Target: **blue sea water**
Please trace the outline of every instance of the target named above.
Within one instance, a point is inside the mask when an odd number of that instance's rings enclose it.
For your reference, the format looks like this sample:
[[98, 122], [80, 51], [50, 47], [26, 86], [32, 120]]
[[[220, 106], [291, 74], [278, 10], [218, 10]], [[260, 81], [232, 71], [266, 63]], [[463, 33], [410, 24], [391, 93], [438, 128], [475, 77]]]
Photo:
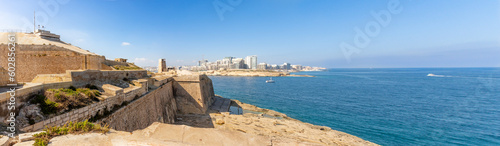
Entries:
[[[403, 69], [331, 69], [321, 72], [301, 72], [295, 74], [307, 74], [317, 76], [312, 78], [302, 77], [273, 77], [276, 83], [272, 84], [264, 82], [269, 79], [265, 77], [233, 77], [211, 76], [214, 86], [215, 93], [224, 97], [238, 100], [264, 108], [275, 110], [286, 114], [290, 117], [309, 123], [331, 127], [332, 129], [342, 131], [381, 145], [500, 145], [500, 68], [407, 68]], [[436, 76], [427, 76], [432, 73]]]

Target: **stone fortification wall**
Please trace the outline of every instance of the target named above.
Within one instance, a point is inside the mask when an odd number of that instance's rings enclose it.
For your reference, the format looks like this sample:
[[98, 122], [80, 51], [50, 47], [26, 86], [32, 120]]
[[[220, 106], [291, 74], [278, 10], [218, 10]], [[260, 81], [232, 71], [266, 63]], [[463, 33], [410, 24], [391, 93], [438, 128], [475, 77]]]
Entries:
[[[89, 69], [101, 69], [101, 64], [104, 60], [104, 56], [92, 55], [84, 55], [61, 47], [53, 45], [48, 44], [44, 45], [21, 45], [17, 44], [16, 47], [16, 77], [17, 81], [22, 82], [31, 82], [37, 74], [59, 74], [64, 73], [68, 70], [79, 70], [88, 68]], [[4, 67], [8, 65], [7, 55], [0, 55], [0, 66]], [[6, 54], [9, 52], [7, 44], [0, 44], [0, 54]]]
[[[126, 92], [125, 94], [123, 89], [117, 89], [113, 96], [104, 99], [96, 103], [77, 109], [72, 110], [66, 113], [59, 115], [50, 117], [45, 120], [26, 127], [21, 127], [21, 131], [29, 132], [33, 131], [37, 131], [41, 130], [47, 126], [61, 126], [68, 122], [73, 121], [82, 121], [90, 118], [98, 114], [103, 115], [105, 111], [110, 111], [113, 107], [121, 105], [125, 102], [129, 102], [134, 99], [127, 96], [135, 97], [135, 96], [139, 97], [144, 94], [147, 89], [144, 89], [148, 87], [145, 84]], [[59, 85], [43, 84], [47, 87], [32, 89], [31, 93], [34, 94], [40, 93], [47, 89], [62, 88], [66, 88], [71, 86], [71, 82], [66, 82], [63, 86]], [[106, 90], [114, 86], [107, 84], [103, 86], [112, 86], [110, 87], [103, 87], [108, 93], [112, 90]], [[157, 98], [148, 94], [142, 98], [148, 97]], [[144, 82], [136, 81], [142, 84], [148, 81], [142, 81]], [[151, 106], [149, 105], [140, 105], [143, 106]], [[134, 110], [140, 109], [139, 107]], [[24, 97], [29, 97], [28, 95]]]
[[32, 83], [49, 83], [62, 82], [66, 82], [71, 81], [71, 78], [67, 76], [65, 75], [67, 74], [38, 74], [32, 81]]
[[125, 62], [120, 62], [112, 60], [106, 60], [105, 59], [104, 64], [108, 66], [112, 66], [119, 65], [125, 66], [129, 65]]
[[0, 86], [5, 86], [11, 82], [9, 82], [9, 78], [10, 76], [8, 75], [8, 71], [4, 69], [4, 68], [0, 66]]
[[[15, 112], [17, 113], [21, 107], [25, 105], [31, 95], [38, 94], [47, 89], [67, 88], [71, 86], [71, 82], [60, 82], [56, 83], [52, 83], [33, 85], [28, 87], [24, 87], [20, 89], [17, 89], [15, 93], [15, 104], [16, 102]], [[8, 103], [11, 102], [10, 99], [10, 92], [2, 92], [4, 93], [0, 93], [0, 121], [7, 123], [5, 120], [9, 117], [7, 117], [11, 111], [8, 108]]]
[[[107, 94], [98, 102], [79, 109], [75, 109], [60, 115], [54, 115], [40, 122], [24, 127], [20, 127], [21, 131], [29, 132], [41, 130], [47, 126], [60, 126], [70, 121], [82, 121], [90, 118], [98, 114], [102, 115], [117, 106], [128, 104], [104, 118], [99, 120], [110, 124], [111, 128], [118, 130], [130, 131], [145, 128], [154, 122], [174, 123], [176, 114], [205, 113], [208, 107], [213, 101], [214, 94], [211, 80], [206, 75], [194, 75], [192, 76], [187, 76], [163, 78], [130, 80], [135, 85], [126, 88], [122, 88], [109, 84], [104, 84], [102, 87]], [[77, 86], [73, 83], [87, 84], [92, 80], [105, 80], [120, 79], [126, 71], [88, 71], [67, 72], [74, 78], [81, 78], [83, 79], [71, 82], [50, 83], [35, 85], [17, 90], [16, 95], [16, 101], [18, 104], [18, 108], [26, 103], [30, 95], [38, 94], [47, 89], [66, 88], [72, 85]], [[5, 123], [8, 115], [7, 102], [10, 97], [8, 92], [5, 92], [0, 95], [0, 119]], [[133, 71], [128, 73], [135, 76], [141, 76], [141, 71]], [[112, 76], [118, 76], [115, 78], [108, 78], [110, 74]], [[86, 76], [84, 81], [82, 76]], [[149, 87], [153, 87], [150, 92]], [[149, 85], [153, 82], [153, 85]], [[109, 73], [106, 75], [102, 74]]]
[[129, 79], [139, 79], [148, 77], [147, 75], [147, 71], [145, 70], [122, 71], [107, 71], [91, 70], [77, 71], [71, 70], [73, 71], [67, 71], [67, 76], [70, 76], [73, 83], [75, 87], [83, 86], [87, 84], [99, 84], [108, 82], [112, 82], [120, 80], [123, 80], [124, 78]]
[[105, 60], [105, 57], [103, 56], [89, 55], [85, 55], [86, 61], [86, 67], [85, 69], [97, 70], [101, 70], [103, 68], [102, 65]]
[[176, 98], [178, 110], [178, 114], [204, 114], [208, 108], [214, 100], [214, 93], [211, 79], [204, 75], [192, 75], [190, 76], [184, 76], [174, 77], [175, 82], [174, 83], [174, 94]]
[[172, 123], [174, 122], [177, 108], [175, 99], [173, 93], [172, 82], [168, 82], [155, 90], [149, 93], [143, 97], [136, 100], [132, 102], [127, 106], [118, 110], [111, 115], [102, 121], [110, 124], [110, 127], [116, 130], [127, 131], [133, 131], [138, 129], [142, 129], [147, 127], [151, 124], [155, 122]]

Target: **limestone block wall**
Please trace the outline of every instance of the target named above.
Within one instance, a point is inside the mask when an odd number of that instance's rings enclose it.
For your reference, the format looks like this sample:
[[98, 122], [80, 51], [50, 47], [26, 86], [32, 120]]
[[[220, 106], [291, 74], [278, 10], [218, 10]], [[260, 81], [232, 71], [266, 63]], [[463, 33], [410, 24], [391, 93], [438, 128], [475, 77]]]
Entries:
[[[98, 114], [103, 114], [105, 110], [111, 110], [116, 105], [120, 105], [125, 101], [129, 102], [133, 100], [136, 95], [140, 97], [142, 95], [146, 93], [147, 87], [147, 80], [137, 80], [138, 86], [135, 86], [127, 90], [108, 84], [103, 85], [104, 90], [114, 96], [108, 97], [101, 101], [82, 108], [73, 110], [63, 114], [51, 117], [45, 120], [26, 127], [21, 127], [21, 131], [29, 132], [41, 130], [47, 126], [61, 126], [68, 122], [73, 121], [71, 122], [82, 121]], [[157, 110], [155, 111], [162, 116], [154, 115], [161, 119], [153, 122], [160, 122], [173, 123], [175, 116], [175, 99], [173, 99], [172, 88], [172, 84], [167, 84], [166, 87], [157, 88], [162, 90], [155, 90], [133, 102], [123, 108], [132, 108], [127, 110], [127, 112], [121, 114], [133, 113], [134, 112], [139, 113], [144, 112], [143, 116], [151, 115], [147, 113]], [[60, 86], [49, 84], [44, 87], [39, 89], [40, 93], [43, 90], [55, 88], [66, 88], [70, 86], [72, 82], [66, 82], [64, 86]], [[140, 125], [148, 121], [139, 121]], [[133, 121], [135, 119], [129, 119], [129, 121]], [[173, 105], [168, 103], [174, 103]], [[39, 92], [34, 92], [35, 94]], [[140, 101], [142, 102], [135, 102]]]
[[175, 82], [173, 86], [174, 88], [174, 93], [176, 97], [177, 104], [178, 110], [178, 114], [204, 114], [208, 108], [214, 100], [214, 93], [211, 79], [210, 79], [205, 75], [194, 75], [190, 76], [184, 76], [174, 77]]
[[110, 124], [110, 128], [123, 131], [131, 131], [145, 128], [154, 122], [172, 123], [174, 122], [177, 108], [176, 102], [173, 93], [172, 82], [168, 82], [162, 86], [142, 97], [134, 101], [127, 106], [118, 110], [108, 117], [102, 121]]
[[110, 66], [119, 65], [126, 66], [129, 65], [125, 62], [120, 62], [112, 60], [106, 60], [105, 59], [104, 64]]
[[174, 79], [171, 79], [169, 80], [167, 79], [171, 77], [160, 77], [156, 76], [158, 77], [153, 77], [152, 80], [153, 81], [152, 85], [158, 87], [165, 83], [170, 81]]
[[[101, 69], [101, 64], [104, 60], [104, 56], [90, 55], [84, 55], [61, 47], [49, 44], [43, 45], [22, 45], [18, 44], [16, 47], [16, 77], [17, 81], [22, 82], [31, 82], [37, 74], [59, 74], [64, 73], [68, 70], [78, 70], [85, 69], [87, 65], [91, 69]], [[8, 63], [6, 54], [9, 52], [7, 44], [0, 44], [0, 66], [6, 67]]]
[[11, 82], [9, 82], [9, 78], [10, 76], [8, 75], [8, 71], [4, 69], [4, 68], [0, 66], [0, 86], [5, 86]]
[[66, 82], [71, 81], [71, 78], [66, 76], [66, 74], [39, 74], [30, 82], [35, 83], [49, 83], [62, 82]]
[[104, 111], [112, 109], [114, 105], [121, 105], [122, 102], [118, 99], [122, 96], [113, 96], [99, 102], [83, 107], [78, 109], [74, 109], [66, 113], [55, 116], [50, 117], [45, 120], [26, 127], [20, 127], [21, 131], [28, 132], [30, 132], [42, 130], [46, 127], [57, 126], [61, 126], [71, 121], [72, 122], [82, 121], [88, 119], [97, 114], [103, 114]]
[[[174, 123], [176, 114], [201, 113], [205, 113], [208, 107], [213, 101], [214, 94], [211, 80], [206, 75], [195, 75], [193, 76], [187, 76], [174, 78], [168, 78], [152, 81], [162, 83], [154, 90], [148, 92], [148, 85], [151, 80], [137, 80], [131, 81], [138, 85], [124, 89], [123, 92], [114, 92], [115, 94], [100, 101], [79, 109], [75, 109], [66, 113], [60, 115], [49, 117], [45, 120], [26, 127], [20, 127], [21, 131], [29, 132], [41, 130], [47, 126], [60, 126], [70, 121], [81, 121], [88, 119], [97, 114], [103, 114], [105, 110], [110, 110], [116, 105], [121, 105], [125, 101], [129, 101], [130, 103], [126, 106], [122, 107], [107, 117], [100, 121], [109, 123], [111, 128], [118, 130], [129, 131], [145, 128], [154, 122]], [[16, 99], [20, 106], [26, 102], [28, 95], [37, 94], [47, 89], [58, 88], [66, 88], [76, 82], [71, 82], [51, 83], [38, 85], [21, 89], [17, 92], [21, 97]], [[8, 112], [6, 102], [9, 98], [8, 93], [2, 93], [0, 96], [0, 116], [6, 116]], [[77, 75], [95, 77], [95, 72], [88, 73], [77, 72]], [[131, 102], [133, 96], [143, 95]], [[0, 117], [1, 120], [5, 121], [7, 117]], [[119, 72], [113, 72], [112, 74]]]
[[[146, 70], [142, 70], [120, 71], [116, 70], [110, 71], [88, 70], [80, 71], [82, 70], [72, 70], [66, 72], [67, 76], [70, 76], [72, 81], [73, 81], [74, 86], [83, 86], [87, 84], [97, 84], [102, 83], [111, 82], [119, 80], [123, 80], [124, 78], [131, 79], [135, 79], [146, 78], [147, 76], [147, 72]], [[95, 82], [98, 81], [99, 83]]]
[[115, 96], [121, 94], [123, 94], [123, 88], [118, 87], [110, 84], [104, 84], [101, 88], [103, 89], [105, 93]]
[[137, 87], [135, 86], [131, 88], [130, 87], [124, 90], [124, 100], [129, 101], [133, 100], [134, 98], [142, 96], [142, 94], [146, 92], [144, 88], [140, 87]]
[[102, 63], [106, 60], [104, 56], [89, 55], [85, 55], [86, 59], [86, 68], [84, 69], [99, 70], [103, 68], [102, 66]]
[[[26, 87], [16, 90], [15, 95], [15, 100], [16, 106], [14, 111], [17, 113], [21, 107], [25, 105], [31, 95], [38, 94], [47, 89], [67, 88], [71, 86], [71, 82], [59, 82], [57, 83], [51, 83], [34, 85], [29, 87]], [[6, 123], [8, 123], [5, 121], [11, 111], [8, 108], [8, 103], [11, 97], [9, 92], [2, 92], [4, 93], [0, 93], [0, 121]]]
[[103, 63], [101, 64], [101, 68], [102, 66], [101, 70], [115, 70], [115, 69]]

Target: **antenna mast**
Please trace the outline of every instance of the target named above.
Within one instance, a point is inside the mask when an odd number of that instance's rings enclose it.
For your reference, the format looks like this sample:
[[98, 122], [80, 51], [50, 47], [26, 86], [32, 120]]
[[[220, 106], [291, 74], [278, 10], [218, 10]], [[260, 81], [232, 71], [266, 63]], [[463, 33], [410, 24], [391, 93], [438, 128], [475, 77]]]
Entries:
[[36, 29], [36, 25], [35, 16], [36, 18], [35, 9], [34, 11], [34, 18], [33, 16], [34, 20], [33, 22], [34, 24], [34, 28], [32, 29], [34, 29], [33, 33], [35, 34]]

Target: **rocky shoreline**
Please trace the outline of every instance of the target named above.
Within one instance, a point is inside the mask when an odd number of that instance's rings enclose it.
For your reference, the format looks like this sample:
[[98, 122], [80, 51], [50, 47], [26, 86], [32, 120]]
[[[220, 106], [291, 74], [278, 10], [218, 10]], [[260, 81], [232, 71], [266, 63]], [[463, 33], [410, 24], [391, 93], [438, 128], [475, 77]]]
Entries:
[[[233, 114], [211, 110], [206, 114], [191, 114], [178, 116], [175, 124], [153, 123], [147, 128], [130, 132], [112, 130], [106, 134], [94, 133], [90, 133], [75, 135], [73, 134], [55, 137], [50, 141], [49, 145], [66, 145], [70, 143], [78, 145], [378, 145], [346, 133], [334, 130], [328, 127], [315, 125], [303, 122], [289, 117], [285, 114], [241, 102], [237, 100], [231, 100], [231, 106], [243, 110], [242, 114]], [[30, 137], [30, 132], [20, 136], [18, 140], [23, 142], [15, 144], [15, 146], [24, 145], [31, 145], [35, 142]]]

